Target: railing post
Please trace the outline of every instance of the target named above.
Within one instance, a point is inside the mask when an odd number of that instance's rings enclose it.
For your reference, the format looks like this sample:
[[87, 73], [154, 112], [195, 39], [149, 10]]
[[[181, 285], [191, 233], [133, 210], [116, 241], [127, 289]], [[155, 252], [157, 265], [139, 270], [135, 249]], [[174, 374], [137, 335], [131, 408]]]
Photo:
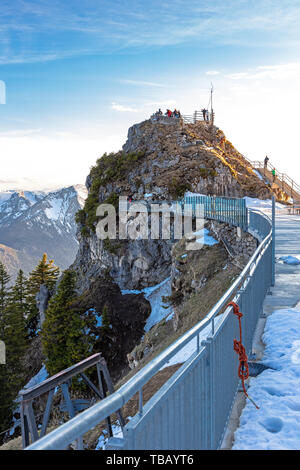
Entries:
[[272, 196], [272, 279], [271, 286], [274, 287], [275, 283], [275, 196]]
[[205, 340], [201, 342], [201, 346], [205, 346], [206, 350], [206, 378], [205, 383], [207, 395], [206, 422], [205, 430], [206, 434], [205, 439], [207, 450], [213, 450], [215, 437], [214, 432], [214, 385], [213, 362], [213, 352], [214, 354], [213, 345], [213, 338], [210, 336]]

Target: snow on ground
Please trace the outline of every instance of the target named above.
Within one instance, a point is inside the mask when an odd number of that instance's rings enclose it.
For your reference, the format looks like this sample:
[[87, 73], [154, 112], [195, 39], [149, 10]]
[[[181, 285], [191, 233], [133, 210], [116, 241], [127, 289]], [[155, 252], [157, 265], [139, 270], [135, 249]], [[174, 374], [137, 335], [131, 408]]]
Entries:
[[266, 345], [263, 363], [275, 369], [268, 369], [255, 378], [251, 378], [248, 393], [260, 407], [258, 411], [248, 399], [240, 419], [240, 426], [235, 433], [234, 450], [300, 450], [300, 311], [295, 308], [276, 310], [267, 319], [263, 340]]
[[39, 384], [48, 378], [48, 373], [46, 369], [45, 365], [43, 365], [39, 372], [34, 376], [33, 376], [30, 380], [24, 387], [24, 389], [28, 389], [33, 387]]
[[[246, 206], [250, 208], [261, 209], [272, 209], [272, 201], [271, 199], [263, 200], [256, 198], [246, 197], [242, 198], [246, 201]], [[284, 209], [286, 209], [286, 206], [277, 202], [275, 206], [277, 210]]]
[[260, 180], [263, 180], [263, 177], [262, 176], [257, 170], [253, 169], [253, 171]]
[[190, 197], [201, 196], [205, 196], [204, 194], [200, 193], [196, 193], [188, 191], [188, 193], [187, 191], [184, 195], [184, 197]]
[[[106, 449], [106, 445], [108, 441], [108, 433], [106, 429], [105, 429], [100, 436], [97, 443], [95, 450], [104, 450]], [[112, 424], [112, 427], [113, 437], [119, 438], [123, 438], [123, 432], [118, 420], [117, 419], [117, 424]], [[132, 419], [132, 417], [128, 416], [130, 417], [127, 417], [128, 420]]]
[[[205, 227], [204, 230], [202, 229], [196, 232], [192, 232], [197, 236], [196, 241], [196, 242], [201, 244], [203, 245], [207, 245], [212, 246], [219, 243], [219, 242], [210, 235], [209, 234], [210, 232]], [[203, 234], [204, 231], [204, 236]]]
[[57, 198], [56, 200], [53, 196], [53, 198], [51, 198], [51, 207], [45, 209], [46, 216], [50, 219], [53, 220], [58, 220], [60, 217], [62, 209], [63, 203], [64, 202], [62, 198]]
[[300, 255], [296, 256], [295, 256], [287, 255], [289, 256], [284, 256], [280, 257], [280, 261], [281, 260], [285, 263], [291, 265], [298, 265], [300, 264], [300, 260], [299, 259]]
[[151, 306], [151, 313], [147, 320], [144, 330], [147, 332], [156, 324], [166, 317], [172, 313], [172, 308], [162, 301], [162, 296], [171, 296], [171, 281], [170, 276], [160, 283], [154, 286], [146, 288], [142, 290], [123, 290], [121, 291], [123, 295], [128, 294], [144, 294], [144, 297], [150, 302]]

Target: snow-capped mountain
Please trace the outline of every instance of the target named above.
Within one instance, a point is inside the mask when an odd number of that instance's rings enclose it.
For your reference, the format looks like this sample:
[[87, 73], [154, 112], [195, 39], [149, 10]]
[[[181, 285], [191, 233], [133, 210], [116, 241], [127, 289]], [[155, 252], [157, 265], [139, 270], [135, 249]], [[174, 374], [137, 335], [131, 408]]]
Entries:
[[9, 272], [14, 277], [18, 269], [22, 268], [26, 274], [34, 268], [44, 252], [62, 269], [66, 269], [74, 260], [78, 247], [76, 236], [76, 230], [75, 215], [78, 210], [83, 207], [84, 201], [87, 195], [87, 190], [82, 184], [69, 187], [50, 192], [10, 191], [0, 192], [0, 260], [6, 265]]

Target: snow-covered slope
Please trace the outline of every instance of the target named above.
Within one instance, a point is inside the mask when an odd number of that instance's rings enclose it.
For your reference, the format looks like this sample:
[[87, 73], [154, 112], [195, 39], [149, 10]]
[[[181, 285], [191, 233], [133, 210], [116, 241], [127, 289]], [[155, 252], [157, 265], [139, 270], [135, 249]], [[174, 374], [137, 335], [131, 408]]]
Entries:
[[[67, 268], [74, 260], [78, 246], [76, 231], [75, 214], [83, 206], [87, 191], [83, 185], [77, 185], [50, 192], [8, 191], [0, 192], [0, 260], [6, 264], [12, 277], [20, 267], [27, 273], [34, 267], [44, 252], [54, 259], [56, 264], [63, 269]], [[14, 262], [10, 263], [8, 253], [14, 249]]]
[[234, 450], [299, 450], [300, 446], [300, 323], [300, 311], [296, 308], [276, 310], [268, 317], [263, 339], [266, 346], [263, 364], [272, 368], [264, 371], [257, 377], [251, 379], [248, 393], [260, 407], [258, 411], [248, 400], [240, 418], [240, 426], [235, 433]]

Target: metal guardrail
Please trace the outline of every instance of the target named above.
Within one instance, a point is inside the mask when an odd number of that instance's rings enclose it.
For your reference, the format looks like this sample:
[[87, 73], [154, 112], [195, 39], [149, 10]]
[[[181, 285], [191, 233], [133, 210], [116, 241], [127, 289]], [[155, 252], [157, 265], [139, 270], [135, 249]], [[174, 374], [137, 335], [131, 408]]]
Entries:
[[[239, 276], [212, 309], [207, 316], [155, 358], [135, 375], [116, 392], [48, 434], [27, 448], [29, 450], [44, 450], [63, 449], [80, 436], [87, 432], [124, 405], [138, 392], [139, 396], [139, 413], [124, 427], [121, 449], [216, 449], [220, 447], [237, 391], [239, 382], [237, 374], [238, 359], [233, 349], [233, 338], [238, 337], [238, 326], [231, 309], [225, 306], [232, 300], [238, 303], [242, 313], [243, 340], [247, 353], [250, 349], [257, 321], [260, 314], [265, 296], [272, 282], [273, 264], [272, 249], [274, 245], [271, 222], [268, 217], [255, 211], [249, 211], [248, 230], [258, 235], [261, 241], [257, 249]], [[177, 353], [183, 350], [191, 341], [195, 341], [195, 349], [192, 355], [143, 407], [143, 386]]]
[[242, 229], [246, 231], [248, 226], [248, 214], [245, 199], [240, 199], [221, 197], [199, 196], [188, 196], [183, 199], [184, 206], [191, 206], [193, 214], [194, 216], [196, 213], [196, 208], [203, 205], [205, 219], [212, 219], [228, 223], [232, 225], [241, 227]]
[[214, 112], [212, 117], [211, 112], [208, 112], [208, 115], [205, 120], [202, 111], [194, 111], [194, 113], [190, 115], [181, 115], [182, 118], [184, 123], [189, 124], [194, 124], [198, 121], [202, 121], [211, 122], [214, 117]]
[[270, 172], [275, 169], [276, 174], [276, 179], [280, 180], [280, 181], [282, 185], [282, 189], [285, 190], [284, 185], [286, 184], [290, 187], [291, 197], [293, 197], [293, 193], [298, 194], [296, 195], [300, 196], [300, 185], [298, 184], [291, 178], [286, 174], [278, 171], [276, 169], [272, 164], [268, 162], [266, 167], [265, 167], [264, 162], [258, 161], [252, 161], [243, 155], [243, 156], [250, 164], [250, 165], [256, 169], [264, 170], [266, 168]]

